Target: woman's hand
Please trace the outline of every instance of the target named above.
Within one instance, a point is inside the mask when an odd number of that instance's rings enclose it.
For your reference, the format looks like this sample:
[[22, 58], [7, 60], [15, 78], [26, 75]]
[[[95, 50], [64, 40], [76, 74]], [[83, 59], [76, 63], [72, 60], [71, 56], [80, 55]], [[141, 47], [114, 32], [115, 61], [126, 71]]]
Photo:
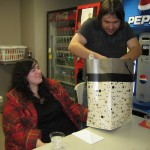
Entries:
[[40, 139], [37, 139], [36, 147], [39, 147], [46, 144], [47, 143], [43, 143]]

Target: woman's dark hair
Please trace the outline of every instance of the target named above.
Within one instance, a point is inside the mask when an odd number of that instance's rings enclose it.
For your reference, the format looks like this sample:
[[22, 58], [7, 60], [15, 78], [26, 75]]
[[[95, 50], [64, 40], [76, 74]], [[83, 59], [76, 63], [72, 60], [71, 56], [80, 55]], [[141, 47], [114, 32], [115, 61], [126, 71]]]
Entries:
[[[37, 101], [37, 98], [34, 96], [32, 91], [30, 90], [28, 81], [27, 80], [27, 76], [30, 71], [34, 66], [34, 65], [38, 64], [37, 60], [36, 60], [32, 58], [33, 59], [23, 59], [17, 62], [14, 67], [12, 82], [12, 88], [14, 88], [19, 92], [22, 94], [26, 101], [26, 102], [29, 101]], [[39, 96], [45, 100], [48, 100], [51, 96], [50, 91], [50, 87], [47, 79], [42, 75], [42, 83], [39, 84], [38, 92]]]
[[124, 25], [124, 22], [125, 14], [123, 6], [120, 0], [104, 0], [104, 1], [101, 6], [100, 9], [98, 16], [98, 21], [100, 21], [100, 26], [102, 23], [102, 17], [105, 15], [109, 14], [116, 15], [117, 18], [120, 19], [121, 22], [120, 27], [121, 29]]

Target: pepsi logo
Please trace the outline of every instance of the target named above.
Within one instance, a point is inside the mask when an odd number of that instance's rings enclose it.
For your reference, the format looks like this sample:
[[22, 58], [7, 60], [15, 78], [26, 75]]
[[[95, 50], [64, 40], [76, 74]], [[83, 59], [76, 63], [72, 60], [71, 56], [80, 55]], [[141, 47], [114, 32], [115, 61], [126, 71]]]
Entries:
[[138, 5], [138, 9], [142, 11], [145, 11], [150, 9], [150, 0], [140, 0]]
[[140, 31], [150, 31], [150, 0], [122, 0], [125, 12], [125, 19], [133, 29], [139, 32]]
[[147, 76], [142, 74], [143, 75], [140, 75], [139, 79], [140, 83], [144, 84], [148, 82], [148, 80]]

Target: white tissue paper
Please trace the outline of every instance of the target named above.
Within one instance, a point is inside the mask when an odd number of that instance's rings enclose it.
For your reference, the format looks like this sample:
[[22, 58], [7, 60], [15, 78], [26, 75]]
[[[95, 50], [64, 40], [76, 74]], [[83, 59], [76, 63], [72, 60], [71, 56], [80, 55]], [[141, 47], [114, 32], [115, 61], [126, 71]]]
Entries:
[[104, 139], [104, 138], [89, 131], [85, 129], [77, 132], [72, 133], [73, 135], [88, 143], [91, 144], [93, 144]]

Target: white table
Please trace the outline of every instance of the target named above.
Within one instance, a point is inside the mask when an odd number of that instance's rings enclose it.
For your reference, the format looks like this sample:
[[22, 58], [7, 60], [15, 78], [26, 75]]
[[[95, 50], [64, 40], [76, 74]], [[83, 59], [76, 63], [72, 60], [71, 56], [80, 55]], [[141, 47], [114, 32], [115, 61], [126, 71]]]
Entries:
[[[87, 130], [88, 130], [94, 133], [103, 137], [105, 138], [103, 140], [93, 144], [89, 144], [80, 139], [73, 135], [72, 134], [67, 136], [63, 138], [63, 142], [65, 146], [66, 147], [62, 150], [150, 150], [150, 129], [145, 128], [138, 125], [138, 123], [145, 119], [137, 116], [133, 116], [132, 120], [130, 121], [125, 125], [117, 129], [110, 131], [88, 127]], [[33, 150], [51, 150], [51, 143], [45, 145], [35, 149]]]

